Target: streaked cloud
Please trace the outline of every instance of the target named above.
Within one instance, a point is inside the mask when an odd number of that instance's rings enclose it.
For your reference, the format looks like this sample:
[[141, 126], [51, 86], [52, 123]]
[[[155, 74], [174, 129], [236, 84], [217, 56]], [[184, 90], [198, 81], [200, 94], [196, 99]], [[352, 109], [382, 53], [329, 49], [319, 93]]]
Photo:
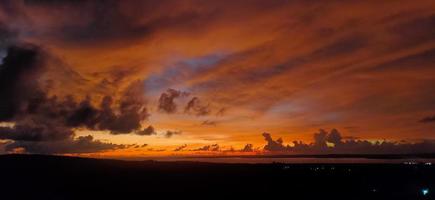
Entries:
[[[63, 143], [78, 147], [78, 137], [92, 135], [93, 139], [81, 138], [82, 143], [100, 142], [114, 145], [97, 150], [127, 150], [115, 145], [149, 144], [153, 150], [172, 149], [187, 144], [191, 150], [218, 144], [220, 150], [232, 146], [252, 152], [264, 142], [258, 133], [271, 132], [282, 140], [274, 140], [271, 135], [264, 135], [270, 148], [287, 148], [283, 140], [302, 140], [295, 143], [302, 148], [321, 139], [346, 142], [352, 137], [362, 141], [368, 141], [385, 139], [389, 141], [435, 139], [432, 118], [435, 108], [435, 59], [435, 3], [429, 0], [360, 2], [356, 1], [337, 2], [303, 1], [264, 1], [260, 0], [238, 1], [128, 1], [17, 1], [0, 2], [0, 123], [14, 123], [9, 127], [2, 127], [0, 138], [15, 141], [16, 148], [32, 149], [28, 142]], [[318, 128], [341, 128], [340, 136], [320, 133], [313, 139], [312, 134]], [[33, 148], [40, 152], [58, 149], [44, 146]], [[73, 152], [72, 148], [56, 152]]]

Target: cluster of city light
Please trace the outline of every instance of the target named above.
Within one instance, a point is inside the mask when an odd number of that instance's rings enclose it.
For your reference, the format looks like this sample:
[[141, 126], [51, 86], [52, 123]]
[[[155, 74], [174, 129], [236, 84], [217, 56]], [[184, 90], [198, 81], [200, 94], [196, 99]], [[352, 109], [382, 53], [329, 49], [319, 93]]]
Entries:
[[421, 190], [422, 194], [425, 196], [429, 194], [429, 189], [425, 188]]
[[403, 164], [408, 165], [418, 165], [418, 164], [430, 166], [433, 164], [431, 162], [419, 163], [421, 162], [411, 161], [406, 161], [404, 162], [403, 163]]

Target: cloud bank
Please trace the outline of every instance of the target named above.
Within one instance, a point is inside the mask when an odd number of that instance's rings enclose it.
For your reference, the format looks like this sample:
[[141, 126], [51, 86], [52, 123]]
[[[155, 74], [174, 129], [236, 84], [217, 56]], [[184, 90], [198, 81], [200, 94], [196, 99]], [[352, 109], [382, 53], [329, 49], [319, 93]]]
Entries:
[[274, 141], [269, 133], [263, 133], [263, 137], [267, 143], [264, 147], [264, 152], [276, 153], [311, 154], [408, 154], [431, 153], [435, 153], [435, 141], [431, 140], [424, 140], [420, 142], [411, 143], [404, 141], [399, 142], [387, 141], [374, 141], [351, 139], [343, 139], [340, 133], [337, 129], [332, 129], [329, 133], [321, 128], [317, 133], [313, 134], [313, 138], [314, 142], [308, 144], [300, 141], [294, 141], [290, 144], [285, 145], [281, 137]]
[[120, 145], [116, 145], [95, 140], [90, 136], [85, 136], [74, 138], [74, 129], [83, 128], [91, 130], [104, 130], [109, 131], [113, 134], [125, 134], [139, 131], [142, 121], [146, 120], [149, 115], [146, 106], [146, 101], [143, 95], [142, 82], [134, 82], [124, 90], [122, 96], [116, 104], [110, 96], [103, 97], [99, 106], [94, 106], [90, 96], [80, 101], [69, 95], [62, 98], [57, 96], [49, 96], [49, 87], [43, 87], [48, 82], [43, 82], [41, 78], [47, 70], [46, 63], [50, 55], [40, 47], [26, 43], [14, 43], [6, 47], [6, 54], [0, 66], [0, 109], [0, 122], [14, 122], [14, 127], [0, 127], [0, 139], [14, 141], [7, 145], [5, 150], [10, 151], [21, 148], [30, 153], [81, 153], [114, 149], [124, 147]]

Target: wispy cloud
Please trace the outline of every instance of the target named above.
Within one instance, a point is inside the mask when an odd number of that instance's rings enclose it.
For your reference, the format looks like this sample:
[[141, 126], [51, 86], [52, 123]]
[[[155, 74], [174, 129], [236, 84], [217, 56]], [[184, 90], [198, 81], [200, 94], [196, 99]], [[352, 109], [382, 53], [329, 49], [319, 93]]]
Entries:
[[[15, 123], [15, 128], [3, 129], [2, 137], [19, 142], [31, 138], [39, 138], [45, 141], [66, 140], [73, 144], [77, 130], [98, 131], [103, 132], [111, 142], [116, 143], [135, 140], [140, 134], [145, 143], [159, 142], [154, 126], [166, 130], [183, 130], [183, 134], [165, 134], [179, 145], [189, 140], [198, 142], [206, 135], [212, 135], [221, 146], [237, 144], [241, 147], [248, 142], [256, 146], [263, 142], [257, 131], [269, 130], [284, 138], [301, 138], [305, 141], [312, 140], [306, 134], [322, 127], [359, 127], [342, 130], [344, 134], [359, 138], [401, 140], [415, 137], [433, 139], [432, 114], [435, 109], [435, 69], [433, 65], [435, 56], [435, 21], [434, 0], [408, 1], [404, 0], [368, 2], [272, 1], [253, 0], [249, 2], [243, 1], [141, 1], [126, 2], [120, 1], [28, 1], [18, 0], [0, 2], [0, 122]], [[281, 140], [274, 140], [266, 134], [271, 148], [282, 148]], [[131, 139], [120, 139], [120, 134], [125, 134]]]

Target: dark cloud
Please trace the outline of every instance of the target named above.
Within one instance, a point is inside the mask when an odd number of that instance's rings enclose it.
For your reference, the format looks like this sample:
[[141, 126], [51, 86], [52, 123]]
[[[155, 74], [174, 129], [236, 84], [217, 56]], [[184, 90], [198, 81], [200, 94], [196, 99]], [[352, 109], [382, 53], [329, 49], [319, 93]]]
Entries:
[[220, 146], [218, 144], [215, 144], [211, 145], [209, 150], [212, 151], [219, 151], [220, 150]]
[[181, 151], [187, 147], [187, 144], [183, 144], [185, 145], [182, 145], [174, 149], [174, 151]]
[[286, 149], [286, 147], [282, 144], [283, 142], [284, 141], [280, 138], [277, 140], [276, 141], [272, 139], [271, 134], [267, 133], [262, 133], [263, 136], [267, 142], [268, 143], [264, 146], [264, 150], [269, 151], [285, 151]]
[[348, 55], [357, 51], [363, 48], [367, 45], [368, 39], [368, 38], [358, 34], [352, 34], [336, 40], [330, 44], [323, 47], [317, 50], [310, 55], [313, 59], [329, 58], [334, 57]]
[[201, 103], [201, 102], [198, 97], [193, 97], [187, 104], [184, 111], [185, 113], [194, 114], [198, 116], [202, 116], [207, 115], [211, 112], [209, 104], [205, 105]]
[[15, 31], [11, 31], [11, 29], [7, 27], [7, 23], [3, 22], [0, 18], [0, 50], [2, 50], [2, 51], [10, 45], [16, 42], [16, 37], [17, 33]]
[[143, 129], [143, 130], [136, 132], [136, 134], [141, 135], [155, 135], [156, 133], [156, 132], [153, 126], [149, 125], [151, 126], [147, 126], [149, 127]]
[[0, 97], [0, 121], [11, 121], [22, 112], [31, 111], [41, 100], [46, 95], [38, 87], [38, 83], [37, 79], [43, 71], [43, 67], [41, 62], [42, 56], [38, 47], [30, 45], [21, 45], [19, 46], [12, 46], [7, 49], [7, 56], [3, 59], [3, 63], [0, 67]]
[[243, 149], [239, 150], [242, 152], [253, 152], [254, 151], [253, 146], [252, 144], [246, 144]]
[[319, 132], [314, 134], [314, 143], [313, 145], [317, 148], [322, 149], [327, 147], [327, 143], [326, 143], [328, 135], [328, 134], [325, 130], [321, 129], [320, 128]]
[[135, 145], [134, 148], [143, 148], [148, 146], [148, 144], [144, 144], [140, 145]]
[[[63, 15], [57, 19], [51, 19], [57, 22], [54, 27], [43, 32], [44, 36], [49, 37], [62, 42], [66, 42], [73, 45], [79, 43], [82, 45], [100, 43], [107, 41], [111, 42], [126, 38], [132, 38], [139, 39], [150, 35], [152, 31], [151, 24], [140, 25], [136, 23], [135, 16], [130, 16], [120, 10], [120, 2], [110, 0], [105, 2], [95, 1], [27, 1], [14, 12], [20, 13], [20, 16], [26, 16], [25, 14], [34, 9], [51, 10], [55, 9]], [[76, 19], [80, 17], [80, 22], [67, 19]], [[36, 31], [43, 31], [41, 30], [33, 30]]]
[[[132, 44], [139, 40], [150, 39], [157, 33], [170, 29], [175, 29], [179, 31], [188, 31], [192, 29], [200, 30], [207, 25], [208, 22], [214, 18], [216, 11], [208, 9], [202, 10], [200, 14], [198, 9], [178, 9], [185, 4], [172, 0], [163, 2], [157, 1], [146, 1], [134, 0], [126, 4], [116, 0], [100, 1], [96, 0], [86, 1], [23, 1], [7, 1], [7, 3], [0, 3], [0, 9], [6, 10], [8, 18], [13, 19], [18, 16], [21, 20], [22, 25], [21, 29], [39, 37], [48, 38], [54, 42], [70, 45], [116, 45], [123, 46]], [[42, 28], [33, 25], [34, 20], [45, 20], [50, 21], [51, 26]], [[52, 16], [40, 16], [34, 14], [35, 10], [42, 12], [51, 12]], [[167, 10], [173, 10], [169, 16]]]
[[69, 128], [65, 127], [58, 126], [57, 124], [53, 124], [49, 122], [42, 122], [38, 123], [32, 122], [21, 122], [12, 127], [0, 127], [0, 139], [7, 139], [17, 141], [30, 141], [28, 142], [36, 141], [34, 142], [41, 141], [53, 141], [69, 139], [73, 136], [73, 132]]
[[216, 126], [217, 124], [217, 122], [216, 121], [206, 120], [202, 122], [201, 125], [208, 126]]
[[433, 116], [429, 116], [424, 118], [419, 121], [419, 122], [424, 123], [435, 123], [435, 115]]
[[[384, 63], [367, 68], [365, 71], [370, 72], [375, 72], [392, 73], [396, 70], [407, 71], [412, 71], [417, 69], [422, 70], [427, 69], [431, 69], [432, 67], [432, 63], [435, 62], [435, 48], [432, 48], [421, 52], [406, 56], [400, 57]], [[433, 100], [433, 97], [428, 100]]]
[[112, 98], [109, 96], [104, 97], [101, 102], [100, 109], [92, 104], [91, 97], [87, 97], [79, 103], [72, 96], [67, 96], [64, 100], [60, 100], [56, 96], [48, 97], [46, 93], [40, 86], [38, 77], [45, 71], [43, 61], [44, 53], [36, 47], [29, 45], [24, 46], [14, 46], [9, 48], [7, 56], [0, 68], [0, 93], [2, 97], [0, 100], [0, 121], [17, 121], [21, 120], [25, 117], [40, 118], [58, 122], [59, 126], [78, 127], [84, 127], [97, 130], [109, 130], [113, 133], [128, 133], [140, 128], [140, 122], [148, 118], [148, 114], [141, 81], [133, 82], [124, 92], [116, 108], [114, 107]]
[[107, 96], [102, 100], [101, 104], [100, 117], [97, 118], [99, 122], [96, 127], [96, 129], [103, 130], [109, 130], [116, 134], [119, 133], [129, 133], [133, 131], [137, 130], [141, 128], [141, 122], [145, 120], [150, 116], [146, 108], [146, 101], [144, 95], [143, 86], [141, 81], [136, 81], [131, 84], [124, 92], [120, 101], [117, 111], [118, 114], [113, 114], [117, 112], [115, 112], [112, 106], [112, 101], [111, 97]]
[[[427, 153], [431, 153], [435, 152], [435, 141], [431, 140], [424, 140], [420, 142], [414, 143], [403, 141], [399, 142], [385, 141], [381, 141], [371, 142], [367, 140], [360, 140], [350, 139], [344, 140], [339, 131], [333, 128], [329, 133], [322, 129], [319, 132], [314, 134], [314, 142], [309, 144], [304, 143], [300, 141], [294, 141], [292, 146], [290, 145], [284, 145], [281, 138], [275, 141], [268, 133], [264, 133], [263, 136], [267, 143], [263, 150], [268, 152], [312, 154], [406, 154]], [[329, 142], [332, 145], [328, 145]]]
[[[180, 91], [173, 89], [167, 89], [167, 91], [161, 94], [159, 100], [158, 109], [163, 112], [170, 114], [176, 113], [177, 111], [177, 107], [176, 100], [177, 98], [186, 97], [190, 95], [190, 93]], [[204, 116], [210, 114], [211, 110], [209, 104], [206, 105], [201, 102], [198, 97], [193, 97], [192, 99], [188, 101], [186, 106], [184, 108], [184, 113], [189, 114], [200, 116]]]
[[162, 93], [159, 99], [159, 102], [158, 109], [166, 113], [175, 113], [177, 110], [177, 106], [174, 100], [179, 97], [188, 95], [188, 93], [183, 92], [172, 89], [168, 89], [166, 92]]
[[[177, 107], [176, 100], [177, 98], [186, 97], [190, 95], [189, 93], [180, 91], [173, 89], [167, 89], [167, 91], [161, 94], [159, 100], [158, 109], [163, 112], [170, 114], [176, 113], [177, 111]], [[184, 109], [184, 113], [189, 114], [191, 114], [199, 116], [203, 116], [207, 115], [211, 112], [210, 105], [208, 104], [206, 105], [201, 102], [198, 97], [193, 97], [192, 99], [187, 102], [187, 104]]]
[[109, 143], [105, 143], [98, 140], [94, 140], [92, 136], [88, 135], [89, 136], [81, 136], [75, 139], [70, 139], [54, 141], [16, 141], [6, 146], [6, 151], [11, 152], [15, 149], [24, 148], [26, 152], [30, 153], [45, 154], [54, 154], [77, 153], [90, 153], [104, 151], [106, 150], [121, 149], [126, 147], [124, 145], [120, 145]]
[[341, 135], [338, 131], [337, 129], [332, 129], [330, 133], [327, 136], [326, 141], [330, 143], [333, 143], [335, 145], [341, 145], [342, 143], [342, 139], [343, 139]]
[[33, 108], [33, 113], [38, 117], [43, 117], [49, 120], [56, 120], [60, 125], [64, 125], [71, 128], [87, 128], [91, 130], [107, 130], [114, 134], [125, 134], [137, 131], [141, 128], [141, 122], [147, 119], [149, 115], [146, 106], [146, 102], [140, 89], [140, 85], [136, 82], [127, 87], [118, 104], [114, 105], [112, 97], [106, 95], [101, 101], [99, 107], [93, 105], [91, 97], [87, 97], [81, 101], [77, 102], [73, 97], [69, 96], [62, 100], [56, 97], [48, 98], [42, 98], [40, 102]]
[[171, 131], [169, 130], [165, 132], [164, 136], [167, 138], [171, 138], [173, 136], [182, 134], [182, 132], [180, 131]]
[[[49, 59], [49, 53], [35, 45], [18, 43], [8, 46], [0, 67], [0, 122], [15, 122], [15, 127], [0, 127], [0, 138], [15, 141], [7, 146], [7, 150], [23, 148], [28, 152], [44, 153], [75, 152], [87, 151], [93, 149], [97, 151], [118, 146], [95, 141], [88, 137], [81, 137], [74, 139], [74, 128], [86, 128], [92, 130], [107, 130], [114, 134], [138, 132], [141, 127], [141, 122], [147, 119], [149, 115], [146, 108], [142, 81], [133, 82], [123, 91], [121, 97], [116, 102], [109, 96], [105, 96], [101, 101], [100, 106], [93, 105], [92, 97], [88, 96], [80, 101], [71, 96], [67, 96], [62, 98], [48, 95], [48, 90], [52, 87], [46, 87], [47, 82], [43, 82], [41, 77], [47, 72], [47, 63]], [[72, 150], [76, 147], [84, 150]]]
[[427, 43], [435, 40], [435, 15], [430, 15], [409, 20], [405, 22], [394, 25], [390, 30], [392, 34], [398, 36], [397, 40], [397, 44], [392, 47], [397, 48], [405, 48], [423, 43]]
[[218, 151], [220, 150], [220, 146], [217, 144], [214, 144], [210, 145], [206, 145], [202, 147], [196, 149], [190, 150], [193, 151]]

